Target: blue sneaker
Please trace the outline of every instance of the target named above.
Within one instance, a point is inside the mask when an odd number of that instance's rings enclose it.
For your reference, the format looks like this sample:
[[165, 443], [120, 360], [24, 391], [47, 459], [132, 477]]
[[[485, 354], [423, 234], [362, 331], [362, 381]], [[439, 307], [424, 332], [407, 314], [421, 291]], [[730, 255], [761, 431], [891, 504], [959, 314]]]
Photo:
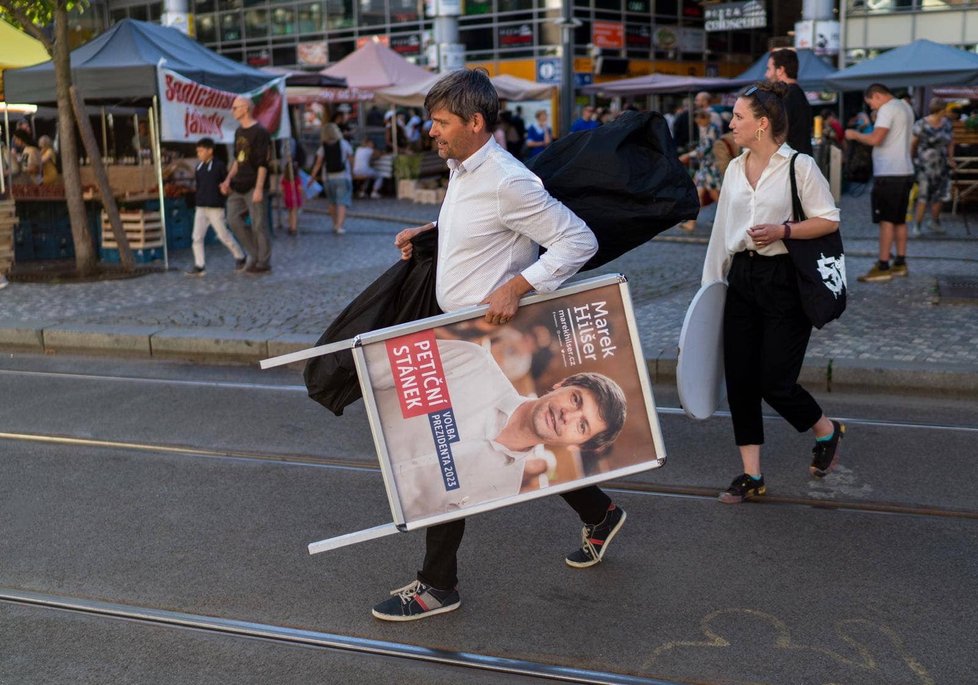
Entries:
[[569, 554], [565, 559], [566, 564], [575, 568], [586, 568], [601, 562], [609, 545], [623, 524], [626, 518], [626, 514], [620, 506], [612, 505], [601, 523], [593, 525], [585, 525], [582, 531], [582, 547]]
[[446, 591], [438, 590], [417, 580], [406, 586], [392, 591], [390, 598], [376, 605], [372, 611], [372, 615], [379, 619], [389, 621], [411, 621], [455, 610], [460, 607], [460, 598], [457, 588]]

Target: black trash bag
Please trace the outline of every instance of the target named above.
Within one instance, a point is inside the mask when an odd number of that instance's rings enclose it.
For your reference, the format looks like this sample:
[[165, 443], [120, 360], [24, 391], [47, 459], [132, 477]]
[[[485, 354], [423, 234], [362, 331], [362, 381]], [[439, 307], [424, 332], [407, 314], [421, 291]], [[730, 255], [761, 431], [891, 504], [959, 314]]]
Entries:
[[598, 252], [582, 267], [581, 271], [599, 267], [683, 221], [696, 218], [701, 204], [687, 170], [680, 162], [665, 119], [657, 112], [625, 111], [612, 122], [594, 129], [567, 135], [554, 142], [530, 162], [529, 167], [543, 182], [548, 192], [585, 221], [595, 234], [599, 247]]
[[[317, 346], [349, 339], [367, 332], [441, 314], [435, 295], [435, 268], [437, 248], [437, 230], [421, 233], [413, 241], [412, 259], [399, 261], [369, 286], [346, 307], [326, 330], [317, 342]], [[309, 397], [321, 404], [338, 416], [342, 415], [344, 408], [362, 397], [352, 351], [348, 349], [307, 360], [303, 375]]]

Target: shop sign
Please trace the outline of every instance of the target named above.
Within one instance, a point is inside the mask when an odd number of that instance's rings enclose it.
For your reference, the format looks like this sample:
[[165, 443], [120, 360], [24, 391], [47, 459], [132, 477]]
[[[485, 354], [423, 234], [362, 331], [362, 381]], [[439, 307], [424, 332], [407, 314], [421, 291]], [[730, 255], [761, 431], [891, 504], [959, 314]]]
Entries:
[[611, 49], [620, 49], [624, 47], [624, 24], [617, 22], [596, 20], [592, 22], [592, 43], [596, 48]]
[[525, 45], [531, 45], [533, 41], [533, 33], [532, 26], [528, 23], [512, 26], [501, 26], [499, 29], [499, 43], [501, 47], [511, 47]]
[[731, 2], [705, 6], [705, 20], [704, 27], [707, 32], [763, 28], [767, 26], [765, 4], [757, 0], [750, 0], [746, 2]]
[[328, 49], [325, 41], [311, 41], [297, 43], [297, 60], [299, 65], [306, 66], [326, 66], [328, 63]]
[[418, 34], [409, 34], [411, 35], [392, 36], [390, 40], [390, 48], [395, 52], [403, 56], [416, 56], [421, 54], [421, 42]]
[[643, 24], [643, 25], [630, 24], [626, 26], [625, 41], [627, 48], [638, 48], [647, 49], [651, 47], [651, 26]]
[[539, 83], [560, 85], [562, 82], [562, 58], [538, 58], [536, 61], [536, 81]]

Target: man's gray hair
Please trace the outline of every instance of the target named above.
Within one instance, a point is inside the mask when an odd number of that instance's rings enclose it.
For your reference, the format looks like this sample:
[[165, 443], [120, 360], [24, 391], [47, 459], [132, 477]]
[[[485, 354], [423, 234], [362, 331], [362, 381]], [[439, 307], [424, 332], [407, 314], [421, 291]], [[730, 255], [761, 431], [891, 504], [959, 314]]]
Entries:
[[436, 109], [445, 109], [467, 122], [477, 113], [482, 115], [487, 130], [491, 131], [496, 125], [499, 112], [499, 100], [498, 95], [485, 69], [463, 69], [450, 73], [436, 83], [430, 90], [425, 99], [424, 106], [429, 113]]

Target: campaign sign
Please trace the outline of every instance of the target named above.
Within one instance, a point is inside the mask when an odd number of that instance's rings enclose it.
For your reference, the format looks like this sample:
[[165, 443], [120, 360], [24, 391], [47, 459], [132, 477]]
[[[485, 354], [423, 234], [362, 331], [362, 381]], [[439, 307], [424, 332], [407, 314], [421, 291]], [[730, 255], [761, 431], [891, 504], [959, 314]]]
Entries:
[[428, 319], [361, 336], [355, 356], [395, 522], [408, 530], [658, 467], [665, 457], [645, 363], [634, 324], [626, 282], [618, 275], [580, 282], [555, 293], [528, 298], [508, 325], [487, 325], [480, 309]]

